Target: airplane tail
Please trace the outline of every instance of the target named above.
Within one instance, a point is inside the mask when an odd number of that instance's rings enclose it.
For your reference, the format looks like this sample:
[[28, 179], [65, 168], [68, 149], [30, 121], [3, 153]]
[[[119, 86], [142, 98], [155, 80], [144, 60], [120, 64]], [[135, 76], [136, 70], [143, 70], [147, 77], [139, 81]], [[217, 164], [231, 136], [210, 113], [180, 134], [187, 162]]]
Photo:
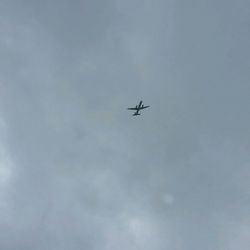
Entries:
[[133, 116], [141, 115], [140, 114], [140, 113], [134, 113]]

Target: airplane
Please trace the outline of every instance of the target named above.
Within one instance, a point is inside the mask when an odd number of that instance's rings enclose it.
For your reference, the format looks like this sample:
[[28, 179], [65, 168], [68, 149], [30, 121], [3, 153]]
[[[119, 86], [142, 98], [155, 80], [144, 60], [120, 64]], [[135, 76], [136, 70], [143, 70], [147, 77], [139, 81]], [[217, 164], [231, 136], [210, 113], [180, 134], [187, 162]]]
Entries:
[[146, 108], [151, 107], [149, 106], [145, 106], [141, 103], [143, 102], [141, 100], [138, 105], [135, 106], [137, 107], [132, 108], [128, 108], [128, 110], [136, 110], [136, 112], [132, 115], [135, 116], [140, 115], [139, 111]]

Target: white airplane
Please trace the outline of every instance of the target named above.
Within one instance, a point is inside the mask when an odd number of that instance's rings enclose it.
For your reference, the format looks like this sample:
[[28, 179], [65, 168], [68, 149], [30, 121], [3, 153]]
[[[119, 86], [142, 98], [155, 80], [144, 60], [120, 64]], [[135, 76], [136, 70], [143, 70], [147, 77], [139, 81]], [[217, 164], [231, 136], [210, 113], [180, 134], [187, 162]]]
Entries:
[[136, 110], [136, 112], [132, 115], [135, 116], [140, 115], [139, 111], [146, 108], [151, 107], [149, 106], [145, 106], [141, 103], [143, 102], [141, 100], [138, 105], [135, 106], [137, 107], [132, 108], [128, 108], [128, 110]]

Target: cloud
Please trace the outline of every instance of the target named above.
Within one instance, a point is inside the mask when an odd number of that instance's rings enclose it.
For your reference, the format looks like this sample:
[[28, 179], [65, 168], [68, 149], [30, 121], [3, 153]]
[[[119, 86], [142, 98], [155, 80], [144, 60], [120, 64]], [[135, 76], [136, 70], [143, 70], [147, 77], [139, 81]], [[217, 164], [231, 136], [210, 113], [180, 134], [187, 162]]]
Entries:
[[[248, 115], [249, 97], [248, 44], [249, 36], [247, 28], [249, 7], [246, 2], [217, 2], [151, 1], [74, 1], [26, 1], [1, 1], [0, 48], [0, 141], [0, 210], [0, 249], [97, 249], [193, 249], [246, 249], [248, 242], [249, 186], [249, 120]], [[135, 120], [126, 109], [140, 100], [151, 107]]]

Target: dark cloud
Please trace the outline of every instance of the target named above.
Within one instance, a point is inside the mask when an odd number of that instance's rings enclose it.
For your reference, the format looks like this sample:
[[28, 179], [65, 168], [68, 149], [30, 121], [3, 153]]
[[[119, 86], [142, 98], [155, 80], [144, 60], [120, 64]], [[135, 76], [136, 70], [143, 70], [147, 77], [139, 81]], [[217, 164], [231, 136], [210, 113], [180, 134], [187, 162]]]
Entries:
[[[4, 1], [0, 5], [0, 76], [0, 190], [0, 249], [15, 249], [135, 249], [236, 249], [245, 250], [249, 244], [249, 152], [249, 86], [248, 53], [249, 33], [248, 29], [250, 5], [245, 1], [193, 1], [189, 2], [181, 1], [146, 0], [79, 1]], [[137, 120], [125, 109], [140, 100], [152, 106]]]

